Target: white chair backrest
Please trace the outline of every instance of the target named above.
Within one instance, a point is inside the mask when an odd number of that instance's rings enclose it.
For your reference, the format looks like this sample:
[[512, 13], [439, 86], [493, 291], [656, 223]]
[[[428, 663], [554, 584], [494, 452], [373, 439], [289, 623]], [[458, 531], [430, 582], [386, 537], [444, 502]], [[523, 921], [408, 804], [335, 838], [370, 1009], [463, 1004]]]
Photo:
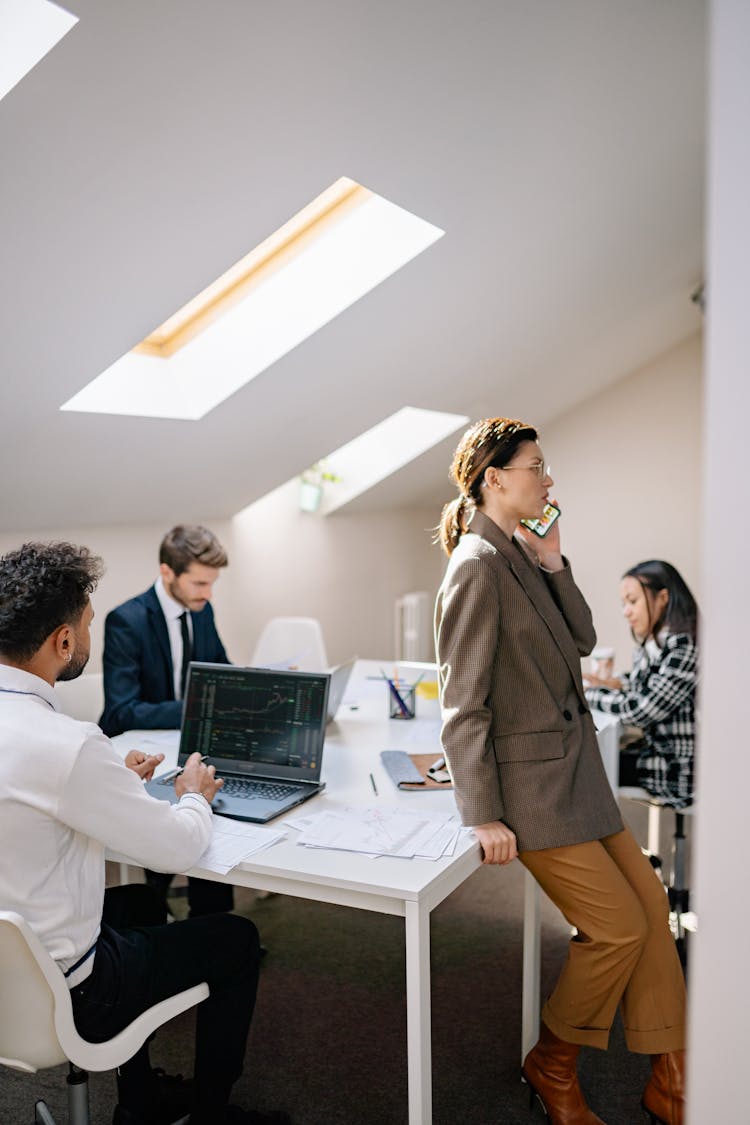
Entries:
[[328, 669], [328, 661], [321, 626], [317, 619], [306, 617], [277, 617], [269, 621], [264, 628], [258, 641], [252, 659], [252, 665], [260, 667], [274, 666], [289, 667], [308, 672], [321, 672]]
[[13, 912], [0, 911], [0, 1063], [20, 1070], [33, 1071], [69, 1060], [82, 1069], [96, 1071], [113, 1069], [132, 1057], [152, 1032], [170, 1019], [208, 997], [210, 991], [205, 983], [196, 985], [149, 1008], [113, 1038], [102, 1043], [89, 1043], [80, 1036], [75, 1027], [69, 990], [62, 973], [37, 936], [21, 916]]
[[45, 960], [58, 978], [63, 990], [68, 991], [61, 973], [34, 934], [19, 915], [9, 912], [0, 912], [0, 1048], [0, 1063], [22, 1070], [31, 1071], [65, 1062], [66, 1057], [56, 1033], [54, 984], [50, 982], [44, 967]]
[[58, 697], [60, 709], [66, 714], [76, 719], [97, 723], [102, 713], [104, 704], [103, 673], [88, 673], [69, 681], [59, 681], [55, 686], [55, 690]]

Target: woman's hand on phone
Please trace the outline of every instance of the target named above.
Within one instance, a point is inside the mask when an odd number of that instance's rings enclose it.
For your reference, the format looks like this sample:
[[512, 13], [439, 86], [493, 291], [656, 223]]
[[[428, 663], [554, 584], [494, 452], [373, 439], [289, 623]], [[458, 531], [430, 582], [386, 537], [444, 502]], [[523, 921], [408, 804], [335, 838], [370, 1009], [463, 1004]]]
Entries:
[[506, 865], [516, 858], [518, 854], [515, 834], [505, 825], [501, 821], [497, 821], [473, 827], [472, 830], [479, 840], [483, 853], [483, 864], [491, 864]]
[[[523, 524], [519, 524], [516, 533], [537, 559], [540, 565], [550, 571], [558, 571], [564, 569], [564, 564], [561, 553], [559, 519], [556, 519], [544, 537], [540, 537], [527, 528]], [[557, 501], [551, 498], [550, 503], [557, 505]]]

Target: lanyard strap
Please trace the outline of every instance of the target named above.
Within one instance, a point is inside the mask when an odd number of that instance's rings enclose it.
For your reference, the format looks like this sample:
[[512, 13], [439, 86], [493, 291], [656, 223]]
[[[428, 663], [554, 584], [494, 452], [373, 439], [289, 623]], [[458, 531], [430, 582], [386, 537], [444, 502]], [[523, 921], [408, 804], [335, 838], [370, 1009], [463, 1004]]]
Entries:
[[85, 953], [63, 974], [66, 979], [70, 976], [88, 960], [95, 952], [97, 947], [98, 938], [86, 953]]
[[49, 700], [35, 692], [23, 691], [16, 689], [0, 688], [0, 693], [14, 694], [37, 697], [47, 704], [51, 709], [56, 710], [53, 704]]

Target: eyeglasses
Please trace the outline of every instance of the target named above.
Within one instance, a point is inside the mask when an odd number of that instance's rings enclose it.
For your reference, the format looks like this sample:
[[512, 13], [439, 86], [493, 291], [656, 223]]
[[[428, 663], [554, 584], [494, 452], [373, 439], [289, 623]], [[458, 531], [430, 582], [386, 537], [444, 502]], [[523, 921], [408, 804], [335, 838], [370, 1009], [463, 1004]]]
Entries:
[[543, 462], [538, 462], [533, 464], [521, 466], [512, 465], [503, 467], [502, 471], [507, 471], [519, 469], [529, 470], [535, 473], [539, 479], [542, 480], [551, 475], [551, 466]]

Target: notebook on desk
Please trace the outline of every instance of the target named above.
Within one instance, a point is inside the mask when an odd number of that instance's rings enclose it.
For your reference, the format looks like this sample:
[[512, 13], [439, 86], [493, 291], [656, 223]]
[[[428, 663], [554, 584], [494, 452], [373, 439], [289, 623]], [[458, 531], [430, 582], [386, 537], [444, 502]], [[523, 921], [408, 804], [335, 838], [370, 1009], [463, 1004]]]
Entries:
[[[182, 767], [191, 753], [200, 752], [225, 784], [211, 804], [217, 814], [259, 823], [267, 822], [320, 792], [324, 787], [320, 780], [330, 678], [328, 674], [251, 668], [221, 664], [191, 663], [186, 687], [177, 764]], [[153, 778], [145, 787], [152, 796], [175, 803], [174, 779]]]

